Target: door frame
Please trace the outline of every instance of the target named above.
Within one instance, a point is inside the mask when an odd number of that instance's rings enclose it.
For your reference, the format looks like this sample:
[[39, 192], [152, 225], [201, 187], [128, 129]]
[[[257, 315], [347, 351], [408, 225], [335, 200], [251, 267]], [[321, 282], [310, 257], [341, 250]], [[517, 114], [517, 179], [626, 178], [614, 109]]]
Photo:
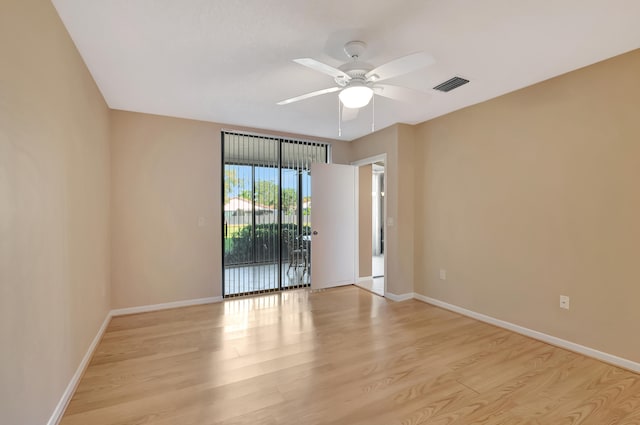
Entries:
[[[221, 291], [223, 299], [231, 297], [248, 296], [270, 292], [280, 292], [301, 287], [310, 287], [310, 283], [297, 285], [283, 286], [283, 242], [282, 237], [283, 233], [282, 204], [283, 199], [282, 189], [283, 169], [295, 169], [299, 171], [299, 168], [291, 168], [283, 164], [283, 144], [288, 143], [303, 145], [320, 146], [325, 149], [324, 154], [325, 162], [320, 163], [331, 164], [332, 152], [332, 147], [330, 143], [305, 139], [301, 139], [223, 128], [220, 133], [220, 173], [221, 179], [220, 183], [221, 217]], [[276, 140], [278, 144], [277, 167], [278, 173], [278, 209], [277, 226], [278, 230], [277, 245], [277, 270], [278, 288], [231, 294], [227, 294], [225, 290], [226, 282], [225, 251], [226, 227], [225, 223], [226, 219], [224, 210], [225, 202], [225, 149], [225, 134]], [[298, 196], [298, 231], [300, 232], [304, 225], [302, 206], [303, 197], [302, 175], [298, 174], [297, 186]], [[252, 187], [253, 195], [252, 224], [255, 228], [255, 169], [259, 164], [249, 163], [243, 165], [252, 166]], [[309, 167], [314, 162], [310, 161]]]
[[[386, 153], [380, 154], [353, 161], [349, 164], [358, 167], [375, 163], [380, 161], [384, 162], [385, 171], [384, 186], [385, 194], [383, 204], [383, 213], [384, 217], [383, 224], [383, 233], [385, 238], [384, 253], [384, 295], [386, 298], [387, 288], [388, 264], [388, 250], [387, 215], [388, 183], [387, 175], [388, 165]], [[356, 240], [359, 241], [359, 220], [360, 216], [359, 211], [359, 202], [356, 202]], [[360, 258], [359, 242], [356, 245], [356, 258], [357, 264], [359, 264]], [[359, 181], [356, 186], [356, 199], [359, 195]], [[360, 281], [359, 271], [356, 277], [356, 286]], [[373, 257], [370, 253], [369, 257]]]

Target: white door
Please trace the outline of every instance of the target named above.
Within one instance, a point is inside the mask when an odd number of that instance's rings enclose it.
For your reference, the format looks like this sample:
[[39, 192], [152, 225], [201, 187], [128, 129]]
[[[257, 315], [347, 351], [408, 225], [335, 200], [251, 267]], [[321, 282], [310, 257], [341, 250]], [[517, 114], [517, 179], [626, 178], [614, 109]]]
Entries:
[[312, 217], [311, 228], [312, 232], [311, 257], [311, 289], [319, 289], [355, 283], [356, 267], [356, 186], [357, 167], [345, 165], [314, 163], [311, 165], [312, 205]]

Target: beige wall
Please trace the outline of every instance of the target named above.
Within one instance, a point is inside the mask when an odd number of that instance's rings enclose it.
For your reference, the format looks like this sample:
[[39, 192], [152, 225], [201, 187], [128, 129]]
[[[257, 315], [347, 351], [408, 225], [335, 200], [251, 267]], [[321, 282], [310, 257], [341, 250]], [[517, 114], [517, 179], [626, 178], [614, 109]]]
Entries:
[[[154, 304], [189, 299], [219, 296], [221, 271], [220, 218], [220, 125], [202, 122], [112, 110], [112, 308], [118, 308]], [[198, 227], [199, 217], [204, 217], [204, 226]]]
[[398, 250], [395, 263], [397, 272], [395, 276], [398, 280], [401, 290], [398, 294], [410, 293], [414, 292], [414, 270], [415, 218], [415, 183], [414, 168], [424, 166], [415, 157], [415, 127], [403, 124], [398, 124], [397, 159], [399, 165], [397, 169], [397, 182], [394, 188], [397, 192], [396, 221], [397, 242]]
[[358, 233], [359, 241], [359, 258], [358, 277], [372, 277], [372, 180], [372, 164], [359, 166], [358, 183], [358, 217], [358, 223], [359, 229]]
[[[350, 142], [349, 161], [354, 162], [378, 155], [386, 154], [385, 173], [386, 228], [385, 243], [385, 281], [386, 291], [395, 295], [411, 295], [414, 289], [414, 164], [415, 130], [414, 126], [403, 124], [397, 124], [378, 131]], [[361, 251], [359, 261], [363, 261], [363, 255]]]
[[[635, 51], [419, 125], [415, 150], [416, 249], [415, 256], [416, 292], [612, 354], [640, 362], [640, 340], [637, 336], [640, 319], [640, 269], [638, 265], [640, 218], [640, 51]], [[559, 294], [571, 296], [571, 310], [559, 309]], [[447, 269], [447, 281], [438, 280], [439, 268]]]
[[[220, 124], [109, 110], [49, 1], [3, 0], [0, 21], [0, 237], [0, 424], [46, 423], [109, 309], [220, 295]], [[347, 163], [386, 152], [387, 217], [394, 221], [385, 234], [387, 291], [396, 294], [416, 292], [640, 362], [640, 339], [635, 337], [640, 319], [640, 272], [636, 265], [640, 230], [640, 191], [636, 188], [640, 177], [640, 83], [640, 51], [636, 51], [414, 127], [399, 124], [349, 143], [332, 142], [333, 163]], [[571, 296], [571, 311], [558, 309], [559, 294]], [[447, 269], [447, 281], [438, 280], [438, 269]]]
[[[387, 223], [385, 239], [385, 284], [387, 292], [397, 295], [409, 294], [413, 292], [413, 224], [412, 220], [413, 212], [408, 210], [404, 206], [399, 207], [400, 200], [406, 198], [408, 193], [406, 189], [400, 188], [400, 178], [410, 176], [410, 172], [399, 169], [399, 154], [406, 161], [412, 161], [408, 154], [413, 144], [413, 139], [407, 136], [408, 131], [404, 125], [394, 125], [350, 142], [349, 161], [354, 162], [381, 154], [386, 154], [385, 173], [385, 193], [387, 213]], [[393, 225], [389, 225], [389, 219], [393, 220]], [[407, 167], [412, 170], [412, 165]], [[407, 269], [407, 264], [412, 265]]]
[[50, 2], [34, 0], [3, 0], [0, 10], [0, 207], [0, 422], [4, 425], [45, 424], [49, 418], [109, 310], [110, 239], [109, 228], [109, 132], [107, 107]]
[[[221, 180], [221, 124], [112, 110], [112, 214], [113, 218], [112, 233], [112, 308], [120, 308], [169, 302], [198, 298], [220, 296], [222, 270], [221, 255], [220, 196]], [[347, 143], [332, 141], [332, 155], [335, 162], [345, 162]], [[198, 227], [198, 217], [204, 217], [204, 226]], [[299, 137], [295, 135], [269, 132], [277, 135]], [[236, 128], [242, 130], [268, 132], [263, 130]], [[235, 128], [225, 124], [224, 129]]]
[[324, 140], [331, 144], [331, 155], [330, 162], [338, 164], [349, 164], [350, 162], [351, 142], [347, 142], [328, 140]]

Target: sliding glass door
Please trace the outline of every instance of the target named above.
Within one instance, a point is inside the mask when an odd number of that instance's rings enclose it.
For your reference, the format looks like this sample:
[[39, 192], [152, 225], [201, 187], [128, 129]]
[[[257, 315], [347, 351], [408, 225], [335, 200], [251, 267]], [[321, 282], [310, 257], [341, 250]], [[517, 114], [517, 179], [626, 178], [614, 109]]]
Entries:
[[223, 293], [225, 297], [302, 287], [310, 285], [310, 264], [311, 186], [310, 164], [314, 162], [328, 162], [328, 146], [324, 144], [230, 132], [223, 132], [223, 262], [224, 266]]

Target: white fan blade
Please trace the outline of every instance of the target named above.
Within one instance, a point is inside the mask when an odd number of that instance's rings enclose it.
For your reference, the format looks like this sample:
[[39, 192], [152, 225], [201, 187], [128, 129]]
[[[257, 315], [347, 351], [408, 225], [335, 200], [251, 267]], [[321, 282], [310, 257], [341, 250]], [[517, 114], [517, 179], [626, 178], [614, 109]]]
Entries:
[[341, 90], [341, 87], [332, 87], [330, 88], [324, 89], [305, 94], [284, 100], [277, 103], [277, 105], [284, 105], [288, 104], [313, 97], [329, 93], [335, 92]]
[[430, 98], [429, 94], [422, 91], [388, 84], [380, 84], [373, 87], [373, 89], [375, 94], [392, 99], [410, 103], [413, 102], [418, 102], [426, 100]]
[[349, 108], [343, 107], [342, 110], [342, 121], [349, 121], [353, 120], [357, 118], [359, 112], [359, 108]]
[[310, 58], [303, 58], [299, 59], [294, 59], [293, 61], [299, 64], [320, 72], [324, 73], [331, 76], [335, 78], [339, 77], [343, 78], [347, 81], [350, 80], [349, 75], [342, 71], [336, 68], [318, 61], [314, 59]]
[[365, 76], [368, 80], [372, 78], [373, 83], [374, 82], [380, 81], [392, 78], [396, 76], [405, 74], [430, 65], [435, 62], [434, 58], [430, 55], [423, 52], [419, 52], [390, 61], [368, 72]]

